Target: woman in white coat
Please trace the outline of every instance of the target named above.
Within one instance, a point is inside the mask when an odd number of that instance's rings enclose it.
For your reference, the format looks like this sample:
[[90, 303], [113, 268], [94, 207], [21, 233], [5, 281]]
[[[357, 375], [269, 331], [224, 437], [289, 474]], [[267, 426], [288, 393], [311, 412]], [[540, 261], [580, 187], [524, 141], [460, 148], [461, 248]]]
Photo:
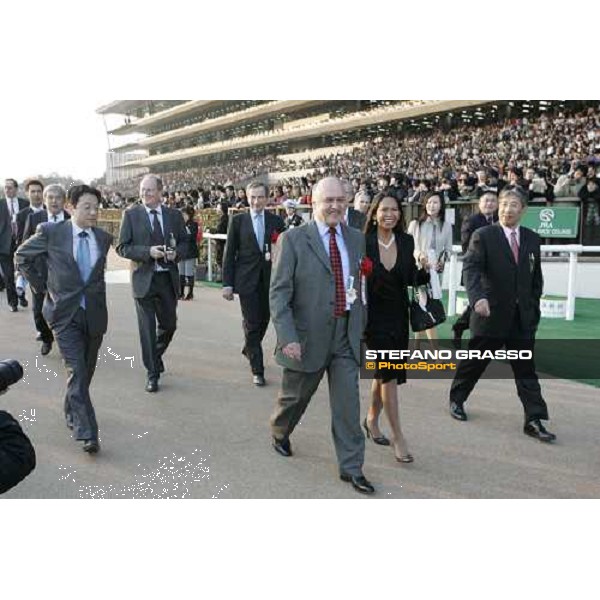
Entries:
[[[430, 192], [422, 200], [422, 213], [418, 219], [410, 222], [407, 232], [414, 237], [415, 245], [414, 255], [418, 266], [430, 270], [431, 276], [431, 285], [434, 298], [441, 298], [441, 278], [446, 260], [450, 255], [452, 248], [452, 226], [445, 218], [445, 206], [443, 195], [436, 192]], [[437, 327], [424, 331], [432, 346], [437, 349]], [[421, 301], [426, 302], [426, 293], [425, 288], [420, 288], [419, 293]], [[423, 339], [423, 332], [415, 333], [415, 340]]]

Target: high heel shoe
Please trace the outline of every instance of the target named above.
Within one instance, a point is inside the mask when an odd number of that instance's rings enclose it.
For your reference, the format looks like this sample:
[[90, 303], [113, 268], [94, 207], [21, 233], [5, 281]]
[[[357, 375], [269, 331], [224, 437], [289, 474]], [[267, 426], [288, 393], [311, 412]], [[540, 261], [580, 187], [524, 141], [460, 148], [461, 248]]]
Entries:
[[366, 436], [369, 440], [370, 437], [376, 445], [389, 446], [390, 442], [388, 438], [382, 435], [377, 437], [373, 436], [367, 424], [367, 419], [365, 418], [363, 422], [363, 426], [366, 432]]

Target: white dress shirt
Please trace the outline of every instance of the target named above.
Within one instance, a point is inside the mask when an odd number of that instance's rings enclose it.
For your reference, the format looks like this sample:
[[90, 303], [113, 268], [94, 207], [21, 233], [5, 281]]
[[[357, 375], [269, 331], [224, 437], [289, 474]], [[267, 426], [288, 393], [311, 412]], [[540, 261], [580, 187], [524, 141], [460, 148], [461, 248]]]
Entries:
[[[60, 211], [62, 212], [56, 214], [56, 215], [53, 215], [48, 212], [48, 221], [54, 223], [56, 223], [61, 222], [65, 220], [65, 216], [64, 211]], [[54, 217], [56, 216], [56, 220]]]
[[[343, 275], [344, 288], [348, 290], [350, 271], [349, 256], [342, 233], [342, 229], [340, 223], [336, 227], [336, 241], [341, 258]], [[330, 256], [329, 251], [330, 237], [329, 226], [323, 222], [315, 219], [323, 245], [328, 256]], [[351, 304], [347, 302], [346, 306], [346, 310], [350, 310]]]
[[7, 197], [6, 199], [8, 208], [11, 218], [11, 222], [16, 223], [17, 217], [19, 210], [19, 202], [17, 196], [11, 199]]
[[162, 210], [161, 204], [154, 209], [147, 207], [149, 206], [143, 205], [147, 213], [148, 217], [150, 221], [151, 228], [153, 228], [154, 216], [151, 212], [152, 210], [156, 210], [162, 233], [164, 238], [164, 230]]
[[[160, 226], [163, 237], [165, 240], [164, 232], [164, 228], [162, 210], [162, 205], [159, 204], [155, 209], [151, 208], [145, 205], [144, 206], [145, 209], [150, 222], [151, 230], [154, 226], [154, 215], [151, 213], [152, 209], [156, 211]], [[155, 260], [154, 271], [163, 272], [168, 272], [170, 269], [161, 266], [157, 260]], [[166, 239], [165, 242], [166, 245]]]

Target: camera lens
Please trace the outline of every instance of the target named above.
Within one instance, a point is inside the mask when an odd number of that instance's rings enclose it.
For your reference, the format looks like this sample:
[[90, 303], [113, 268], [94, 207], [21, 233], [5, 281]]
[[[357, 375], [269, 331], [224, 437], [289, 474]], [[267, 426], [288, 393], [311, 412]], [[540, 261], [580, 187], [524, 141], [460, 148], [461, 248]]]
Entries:
[[21, 379], [23, 375], [23, 370], [19, 362], [16, 360], [9, 359], [9, 360], [0, 361], [0, 392], [1, 392]]

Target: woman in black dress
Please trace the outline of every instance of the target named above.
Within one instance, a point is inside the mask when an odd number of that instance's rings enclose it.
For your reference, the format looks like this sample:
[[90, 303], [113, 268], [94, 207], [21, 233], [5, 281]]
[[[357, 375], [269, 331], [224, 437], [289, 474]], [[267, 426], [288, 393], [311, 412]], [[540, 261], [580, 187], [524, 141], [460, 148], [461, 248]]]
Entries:
[[[373, 266], [372, 272], [367, 281], [367, 297], [368, 319], [365, 334], [368, 349], [403, 350], [408, 349], [409, 333], [409, 299], [407, 286], [425, 284], [429, 278], [429, 273], [417, 269], [414, 258], [414, 239], [404, 232], [404, 222], [401, 205], [395, 197], [383, 192], [376, 195], [369, 210], [365, 227], [367, 256], [371, 259]], [[378, 423], [382, 407], [390, 424], [396, 460], [403, 463], [413, 462], [400, 426], [397, 386], [407, 381], [405, 371], [384, 372], [376, 371], [371, 388], [371, 404], [363, 424], [368, 437], [372, 437], [374, 442], [381, 445], [390, 445], [390, 441], [381, 434]]]

